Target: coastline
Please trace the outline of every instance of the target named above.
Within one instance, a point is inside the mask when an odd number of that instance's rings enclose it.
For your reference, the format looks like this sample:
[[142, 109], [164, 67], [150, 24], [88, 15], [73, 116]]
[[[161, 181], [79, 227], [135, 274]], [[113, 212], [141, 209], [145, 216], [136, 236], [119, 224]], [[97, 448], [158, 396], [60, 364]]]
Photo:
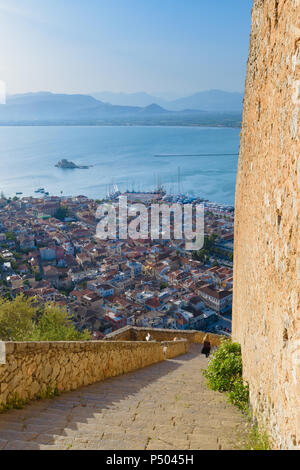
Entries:
[[[170, 205], [176, 201], [184, 205], [190, 203], [194, 204], [199, 203], [203, 203], [205, 208], [215, 207], [221, 209], [229, 210], [234, 212], [235, 208], [235, 204], [221, 203], [206, 199], [200, 196], [192, 196], [187, 192], [176, 195], [170, 194], [168, 192], [160, 193], [160, 191], [132, 191], [128, 190], [121, 193], [112, 194], [100, 199], [94, 197], [90, 197], [83, 194], [77, 194], [61, 195], [55, 194], [49, 195], [43, 192], [39, 195], [31, 196], [32, 195], [27, 196], [22, 193], [18, 196], [5, 198], [9, 200], [16, 200], [37, 199], [47, 201], [55, 199], [61, 200], [62, 202], [71, 199], [82, 198], [97, 203], [99, 200], [102, 203], [113, 203], [117, 201], [120, 196], [134, 196], [138, 197], [140, 195], [154, 195], [163, 194], [164, 198], [161, 198], [160, 203], [165, 202]], [[183, 202], [189, 198], [190, 202]]]

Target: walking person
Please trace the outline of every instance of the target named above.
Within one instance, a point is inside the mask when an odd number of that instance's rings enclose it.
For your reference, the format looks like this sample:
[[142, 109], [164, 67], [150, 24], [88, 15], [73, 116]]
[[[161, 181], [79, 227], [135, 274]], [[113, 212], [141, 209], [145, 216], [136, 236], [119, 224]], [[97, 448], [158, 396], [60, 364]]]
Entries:
[[211, 344], [209, 338], [209, 334], [205, 335], [205, 336], [203, 340], [204, 344], [202, 350], [202, 354], [205, 354], [206, 358], [208, 358], [210, 354], [211, 350]]

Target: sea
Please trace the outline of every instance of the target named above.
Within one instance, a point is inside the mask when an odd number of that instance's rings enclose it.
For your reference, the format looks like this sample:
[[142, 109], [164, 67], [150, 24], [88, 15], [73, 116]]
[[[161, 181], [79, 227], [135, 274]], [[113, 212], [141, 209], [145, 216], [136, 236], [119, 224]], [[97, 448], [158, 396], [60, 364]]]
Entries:
[[[23, 196], [36, 195], [35, 191], [42, 187], [51, 195], [62, 195], [66, 196], [83, 195], [100, 200], [113, 190], [150, 191], [162, 184], [169, 194], [188, 194], [222, 204], [234, 205], [234, 198], [240, 135], [240, 129], [236, 128], [121, 126], [23, 126], [0, 127], [0, 192], [9, 198], [22, 191]], [[89, 165], [90, 169], [77, 169], [71, 170], [56, 168], [55, 165], [63, 158], [70, 160], [79, 165]]]

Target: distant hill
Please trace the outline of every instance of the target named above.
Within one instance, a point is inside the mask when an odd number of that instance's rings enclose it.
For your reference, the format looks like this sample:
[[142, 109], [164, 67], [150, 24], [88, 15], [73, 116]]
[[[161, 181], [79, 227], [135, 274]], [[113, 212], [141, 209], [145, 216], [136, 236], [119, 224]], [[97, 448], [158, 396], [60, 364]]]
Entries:
[[91, 96], [114, 105], [131, 106], [146, 107], [154, 103], [162, 107], [167, 110], [178, 111], [192, 110], [212, 112], [241, 112], [243, 105], [243, 94], [236, 92], [227, 92], [220, 90], [210, 90], [196, 93], [190, 96], [174, 100], [168, 100], [153, 96], [147, 93], [137, 93], [127, 94], [123, 93], [103, 92], [95, 93]]
[[147, 115], [156, 115], [169, 114], [171, 113], [167, 110], [158, 105], [153, 103], [153, 104], [150, 105], [141, 109], [140, 112], [141, 113]]
[[101, 101], [106, 102], [114, 105], [129, 106], [147, 107], [154, 103], [159, 104], [157, 105], [163, 106], [169, 102], [162, 99], [143, 92], [133, 93], [124, 93], [102, 92], [98, 92], [90, 95]]
[[79, 94], [57, 94], [49, 92], [38, 92], [36, 93], [19, 94], [13, 95], [9, 95], [7, 99], [7, 104], [12, 105], [24, 105], [41, 104], [48, 105], [54, 103], [58, 105], [62, 104], [65, 106], [77, 107], [80, 106], [94, 106], [100, 103], [94, 98], [92, 96]]
[[212, 90], [208, 91], [205, 91], [194, 94], [188, 97], [179, 99], [168, 103], [167, 109], [178, 111], [187, 109], [192, 110], [199, 110], [211, 112], [242, 112], [243, 104], [243, 94], [236, 92], [227, 92], [219, 90]]
[[29, 121], [52, 120], [70, 118], [83, 109], [95, 109], [100, 103], [92, 97], [85, 95], [78, 95], [56, 94], [45, 92], [40, 93], [32, 93], [15, 95], [7, 97], [7, 101], [5, 105], [0, 105], [0, 120], [11, 121]]
[[[239, 126], [241, 121], [241, 112], [221, 112], [217, 113], [193, 108], [192, 103], [187, 100], [187, 106], [183, 103], [183, 110], [179, 109], [181, 107], [177, 100], [168, 104], [174, 108], [169, 110], [153, 101], [145, 106], [133, 106], [117, 105], [101, 101], [89, 95], [73, 94], [56, 94], [48, 92], [40, 92], [8, 96], [6, 105], [0, 105], [0, 124], [19, 124], [54, 124], [58, 125], [67, 124], [87, 124], [91, 125], [104, 124], [132, 125], [136, 124], [143, 125], [202, 125]], [[195, 100], [195, 106], [200, 102]], [[205, 100], [201, 101], [205, 105]]]
[[0, 105], [0, 121], [17, 121], [68, 120], [94, 119], [117, 116], [131, 116], [141, 113], [145, 115], [149, 115], [169, 112], [152, 103], [148, 107], [126, 106], [114, 105], [102, 102], [88, 95], [77, 95], [57, 94], [46, 92], [40, 93], [33, 93], [9, 96], [6, 105]]

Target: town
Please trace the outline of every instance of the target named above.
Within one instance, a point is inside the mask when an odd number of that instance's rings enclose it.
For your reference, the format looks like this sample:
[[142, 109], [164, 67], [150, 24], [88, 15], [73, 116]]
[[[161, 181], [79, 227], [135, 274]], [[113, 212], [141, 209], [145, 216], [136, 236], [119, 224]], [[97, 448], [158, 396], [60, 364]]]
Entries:
[[0, 200], [0, 295], [6, 298], [14, 298], [21, 294], [42, 303], [54, 302], [68, 310], [77, 329], [81, 331], [88, 329], [94, 340], [102, 339], [106, 335], [127, 325], [184, 330], [200, 330], [230, 335], [231, 331], [233, 272], [232, 268], [233, 252], [234, 208], [183, 195], [171, 196], [161, 190], [151, 193], [125, 193], [131, 203], [141, 202], [150, 207], [151, 202], [191, 204], [202, 202], [204, 206], [205, 224], [205, 240], [203, 248], [198, 251], [186, 251], [184, 240], [145, 239], [141, 240], [126, 239], [102, 240], [96, 237], [97, 220], [96, 213], [101, 202], [115, 202], [120, 194], [111, 195], [102, 201], [90, 199], [84, 196], [70, 197], [58, 197], [43, 195], [39, 197], [6, 198], [2, 193]]

